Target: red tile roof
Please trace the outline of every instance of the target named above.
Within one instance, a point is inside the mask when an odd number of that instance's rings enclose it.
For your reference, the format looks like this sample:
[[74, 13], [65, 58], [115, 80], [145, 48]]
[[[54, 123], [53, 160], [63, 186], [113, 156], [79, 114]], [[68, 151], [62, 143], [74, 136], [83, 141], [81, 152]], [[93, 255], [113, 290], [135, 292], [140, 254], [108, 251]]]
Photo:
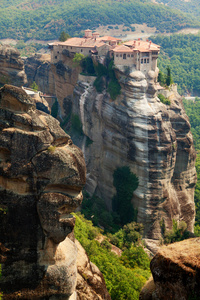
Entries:
[[131, 48], [124, 45], [118, 45], [120, 46], [116, 46], [113, 50], [113, 52], [118, 52], [121, 53], [119, 52], [123, 53], [121, 52], [128, 53], [133, 53], [133, 49], [131, 49]]

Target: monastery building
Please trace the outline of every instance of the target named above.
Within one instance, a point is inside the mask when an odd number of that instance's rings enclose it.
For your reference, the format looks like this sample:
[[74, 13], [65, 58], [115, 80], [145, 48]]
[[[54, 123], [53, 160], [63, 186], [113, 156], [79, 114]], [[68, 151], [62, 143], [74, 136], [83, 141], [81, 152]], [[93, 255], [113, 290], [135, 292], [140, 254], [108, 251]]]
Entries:
[[139, 39], [126, 42], [122, 43], [122, 40], [114, 37], [106, 36], [100, 37], [98, 32], [92, 33], [92, 30], [87, 29], [89, 30], [85, 30], [85, 36], [82, 38], [75, 37], [71, 38], [64, 42], [56, 42], [48, 45], [51, 50], [51, 62], [56, 63], [63, 60], [63, 56], [67, 53], [75, 54], [76, 53], [81, 53], [86, 56], [91, 56], [93, 55], [101, 57], [105, 57], [108, 55], [114, 58], [114, 64], [117, 66], [124, 66], [131, 67], [144, 72], [151, 70], [155, 71], [157, 66], [157, 61], [158, 55], [160, 51], [160, 46], [155, 44], [150, 41], [144, 41]]

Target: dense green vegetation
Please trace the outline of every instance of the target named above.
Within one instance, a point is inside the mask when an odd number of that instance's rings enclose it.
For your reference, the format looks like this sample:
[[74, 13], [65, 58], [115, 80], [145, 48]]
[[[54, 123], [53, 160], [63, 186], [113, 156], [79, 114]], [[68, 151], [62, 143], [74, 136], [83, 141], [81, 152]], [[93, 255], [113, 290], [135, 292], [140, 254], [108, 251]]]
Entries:
[[113, 183], [116, 188], [116, 194], [113, 198], [112, 204], [113, 206], [113, 212], [109, 212], [105, 203], [105, 201], [94, 195], [91, 197], [86, 193], [84, 193], [84, 198], [82, 204], [81, 211], [87, 219], [91, 220], [95, 226], [99, 226], [103, 227], [106, 232], [111, 232], [113, 233], [119, 230], [123, 225], [136, 220], [137, 218], [137, 210], [133, 208], [131, 201], [133, 196], [133, 192], [138, 186], [138, 179], [136, 175], [131, 172], [129, 166], [123, 166], [115, 170], [113, 176]]
[[188, 12], [196, 16], [200, 16], [200, 4], [199, 0], [183, 1], [185, 0], [172, 0], [174, 1], [168, 0], [156, 0], [156, 2], [166, 4], [170, 7], [177, 9], [184, 12]]
[[113, 211], [116, 211], [120, 217], [120, 221], [122, 225], [137, 219], [137, 212], [135, 211], [131, 202], [132, 196], [133, 198], [133, 193], [137, 188], [139, 183], [138, 178], [135, 174], [131, 172], [129, 167], [125, 166], [123, 167], [118, 168], [114, 171], [113, 178], [113, 184], [115, 187], [117, 192], [115, 196], [113, 198]]
[[173, 224], [172, 229], [167, 231], [165, 228], [165, 225], [164, 220], [162, 220], [160, 226], [161, 226], [161, 230], [163, 241], [164, 244], [168, 244], [176, 242], [181, 241], [190, 237], [190, 234], [188, 230], [187, 229], [187, 225], [184, 221], [180, 221], [179, 224], [177, 221], [173, 220]]
[[53, 104], [51, 110], [51, 115], [55, 118], [56, 118], [58, 114], [59, 104], [57, 100], [58, 99], [56, 99]]
[[190, 120], [192, 134], [193, 134], [195, 148], [197, 152], [196, 163], [197, 178], [197, 182], [195, 191], [195, 195], [194, 200], [195, 198], [196, 212], [196, 217], [195, 228], [196, 226], [195, 233], [199, 235], [200, 235], [200, 99], [196, 97], [195, 102], [187, 100], [183, 101], [186, 112]]
[[162, 103], [166, 105], [170, 105], [170, 100], [166, 98], [161, 94], [158, 94], [158, 97]]
[[42, 44], [33, 42], [29, 43], [25, 43], [23, 40], [19, 40], [15, 46], [19, 51], [21, 56], [27, 56], [27, 57], [31, 56], [35, 53], [42, 49], [46, 49], [48, 47], [43, 45]]
[[131, 24], [141, 24], [145, 23], [151, 27], [155, 26], [160, 32], [170, 31], [174, 32], [182, 28], [200, 26], [199, 20], [194, 17], [192, 18], [188, 15], [165, 6], [151, 3], [147, 0], [103, 0], [99, 2], [94, 0], [87, 1], [81, 0], [76, 1], [58, 0], [51, 1], [47, 0], [15, 0], [9, 1], [5, 0], [1, 0], [0, 5], [0, 12], [1, 16], [0, 23], [0, 38], [10, 38], [27, 40], [33, 38], [45, 40], [54, 39], [59, 37], [62, 31], [68, 32], [72, 36], [79, 35], [81, 31], [90, 28], [94, 29], [100, 25], [124, 24], [132, 30]]
[[119, 257], [110, 251], [109, 240], [105, 240], [101, 243], [94, 239], [100, 234], [100, 229], [93, 227], [91, 221], [86, 220], [81, 214], [76, 215], [75, 235], [86, 251], [91, 261], [97, 265], [103, 274], [107, 288], [113, 300], [135, 300], [139, 299], [139, 294], [142, 287], [150, 275], [149, 266], [149, 259], [143, 248], [139, 238], [133, 243], [132, 241], [127, 244], [121, 257]]
[[195, 101], [183, 100], [184, 106], [187, 114], [190, 120], [192, 134], [193, 134], [194, 141], [194, 145], [197, 152], [196, 161], [197, 181], [194, 198], [195, 202], [196, 209], [195, 228], [195, 234], [200, 237], [200, 98], [195, 98]]
[[168, 66], [170, 67], [173, 79], [178, 85], [179, 92], [182, 94], [189, 92], [195, 92], [200, 94], [200, 34], [196, 35], [183, 35], [182, 34], [178, 35], [164, 36], [159, 35], [150, 39], [161, 46], [161, 52], [158, 59], [158, 66], [161, 72], [165, 72], [165, 71]]
[[99, 93], [103, 91], [103, 89], [106, 89], [107, 87], [107, 91], [108, 91], [110, 95], [112, 100], [115, 100], [118, 95], [120, 94], [121, 88], [121, 87], [115, 74], [114, 67], [114, 61], [108, 58], [106, 64], [107, 65], [100, 64], [99, 62], [95, 65], [94, 66], [95, 72], [97, 77], [93, 84]]

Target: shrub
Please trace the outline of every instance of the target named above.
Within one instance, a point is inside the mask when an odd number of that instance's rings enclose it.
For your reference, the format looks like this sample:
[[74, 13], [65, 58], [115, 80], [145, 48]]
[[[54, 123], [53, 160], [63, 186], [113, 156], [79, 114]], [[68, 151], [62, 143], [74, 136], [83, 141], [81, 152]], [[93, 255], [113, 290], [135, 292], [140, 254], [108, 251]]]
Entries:
[[36, 93], [38, 90], [38, 86], [34, 80], [33, 83], [31, 85], [31, 89], [33, 89]]
[[97, 77], [94, 82], [93, 84], [96, 89], [97, 92], [99, 93], [103, 92], [104, 86], [104, 81], [102, 75], [101, 77]]
[[120, 93], [121, 87], [117, 80], [113, 80], [113, 78], [108, 85], [108, 91], [110, 94], [112, 100], [115, 100]]
[[57, 117], [58, 113], [59, 104], [57, 100], [58, 99], [56, 99], [53, 104], [51, 110], [51, 114], [55, 119]]
[[[109, 243], [106, 239], [101, 245], [97, 240], [91, 240], [88, 235], [88, 232], [95, 230], [90, 221], [85, 220], [83, 216], [79, 214], [76, 214], [75, 232], [75, 236], [79, 241], [85, 249], [90, 259], [100, 270], [103, 274], [106, 284], [107, 288], [112, 300], [121, 300], [128, 299], [135, 300], [139, 299], [139, 294], [142, 287], [147, 279], [149, 278], [150, 274], [149, 270], [144, 269], [146, 268], [145, 263], [146, 259], [142, 253], [142, 246], [138, 250], [138, 258], [136, 256], [136, 262], [134, 265], [134, 253], [130, 252], [129, 256], [132, 258], [130, 265], [126, 268], [123, 264], [123, 261], [116, 255], [111, 252]], [[143, 258], [144, 262], [140, 262]], [[140, 264], [142, 268], [138, 267]], [[135, 264], [136, 267], [132, 268]], [[124, 262], [126, 257], [124, 256]], [[99, 229], [96, 231], [99, 232]]]
[[72, 114], [71, 119], [71, 126], [73, 130], [74, 130], [81, 135], [83, 134], [82, 128], [82, 124], [80, 120], [78, 115], [74, 114]]
[[95, 71], [92, 59], [92, 58], [88, 56], [84, 58], [81, 62], [82, 72], [85, 74], [91, 75], [95, 75]]
[[187, 224], [183, 221], [182, 221], [178, 223], [177, 221], [173, 220], [173, 226], [172, 230], [166, 231], [164, 234], [164, 243], [167, 244], [173, 243], [179, 241], [181, 241], [185, 239], [189, 238], [189, 232], [187, 230]]
[[81, 65], [82, 62], [85, 57], [84, 55], [80, 53], [77, 53], [74, 55], [73, 62], [76, 67], [80, 65]]
[[171, 104], [170, 100], [164, 97], [164, 95], [160, 94], [158, 94], [158, 97], [162, 103], [166, 105], [170, 105]]

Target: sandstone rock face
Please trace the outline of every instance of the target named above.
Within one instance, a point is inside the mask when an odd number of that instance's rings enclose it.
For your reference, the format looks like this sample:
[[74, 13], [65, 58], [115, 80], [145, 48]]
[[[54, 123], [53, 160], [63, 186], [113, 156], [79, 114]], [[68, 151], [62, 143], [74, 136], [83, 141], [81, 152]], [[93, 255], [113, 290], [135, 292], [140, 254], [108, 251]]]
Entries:
[[6, 83], [13, 84], [17, 86], [22, 86], [26, 84], [27, 82], [27, 78], [24, 69], [24, 65], [22, 59], [20, 58], [20, 54], [18, 50], [8, 45], [0, 45], [0, 84], [2, 85]]
[[24, 60], [25, 70], [27, 76], [28, 84], [30, 87], [34, 80], [38, 86], [40, 91], [47, 94], [54, 95], [55, 93], [55, 87], [54, 76], [51, 70], [50, 57], [51, 56], [46, 54], [44, 55], [36, 54], [32, 57], [30, 57]]
[[98, 300], [111, 300], [111, 298], [105, 286], [105, 282], [102, 274], [98, 268], [91, 262], [90, 262], [88, 257], [85, 251], [79, 242], [76, 240], [75, 242], [77, 246], [78, 251], [77, 262], [77, 268], [78, 272], [77, 279], [77, 290], [78, 300], [89, 300], [93, 299]]
[[25, 73], [26, 71], [29, 86], [35, 81], [39, 87], [39, 89], [44, 93], [52, 95], [56, 95], [57, 98], [60, 105], [61, 113], [60, 111], [61, 117], [65, 115], [65, 111], [63, 107], [63, 103], [65, 102], [65, 98], [72, 95], [75, 86], [78, 79], [78, 75], [81, 71], [80, 67], [74, 65], [72, 60], [73, 56], [69, 57], [69, 55], [63, 55], [63, 60], [58, 62], [55, 64], [50, 64], [50, 55], [46, 56], [37, 54], [34, 56], [26, 59], [24, 63], [25, 63]]
[[72, 142], [69, 136], [61, 129], [57, 120], [41, 111], [36, 110], [32, 100], [22, 89], [6, 85], [0, 91], [0, 204], [0, 254], [2, 273], [0, 288], [4, 295], [4, 299], [76, 299], [75, 289], [76, 285], [77, 269], [76, 264], [77, 248], [74, 242], [73, 230], [75, 219], [70, 213], [79, 206], [82, 200], [82, 188], [85, 183], [85, 165], [82, 153]]
[[185, 240], [181, 242], [175, 243], [164, 247], [159, 250], [152, 260], [150, 265], [152, 274], [154, 280], [149, 281], [144, 287], [140, 295], [140, 300], [155, 300], [159, 299], [166, 300], [172, 299], [175, 300], [200, 299], [200, 238], [195, 238], [193, 239]]
[[195, 214], [194, 197], [194, 190], [196, 181], [195, 160], [195, 154], [189, 121], [182, 104], [181, 97], [175, 92], [170, 94], [171, 106], [164, 105], [157, 96], [157, 88], [155, 83], [159, 72], [150, 71], [146, 76], [141, 72], [133, 71], [128, 75], [118, 69], [116, 73], [122, 88], [121, 93], [116, 100], [112, 101], [107, 93], [98, 94], [93, 86], [83, 82], [78, 82], [74, 90], [73, 105], [73, 113], [78, 114], [83, 125], [83, 132], [94, 142], [87, 147], [84, 140], [81, 146], [85, 156], [87, 167], [87, 178], [86, 189], [91, 194], [96, 194], [105, 200], [110, 210], [112, 206], [112, 198], [116, 191], [113, 185], [113, 172], [118, 167], [127, 166], [139, 177], [139, 187], [135, 190], [132, 201], [134, 207], [138, 209], [137, 221], [142, 222], [145, 226], [144, 236], [148, 239], [160, 240], [161, 235], [160, 222], [164, 221], [167, 230], [172, 228], [172, 220], [184, 220], [188, 226], [188, 230], [193, 231]]

